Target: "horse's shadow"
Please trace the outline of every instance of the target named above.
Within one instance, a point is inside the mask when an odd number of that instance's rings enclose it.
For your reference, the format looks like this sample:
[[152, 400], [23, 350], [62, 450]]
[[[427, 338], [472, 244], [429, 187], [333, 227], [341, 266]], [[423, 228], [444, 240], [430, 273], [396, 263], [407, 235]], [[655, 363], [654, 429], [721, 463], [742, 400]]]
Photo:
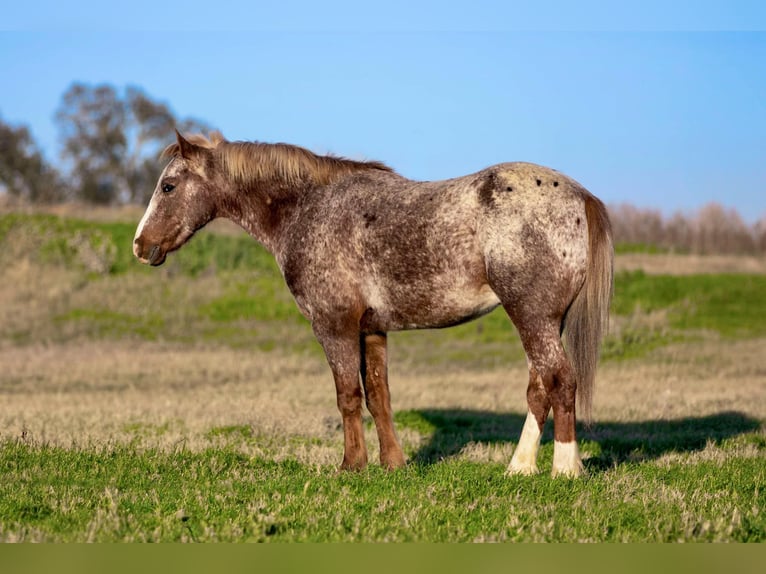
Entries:
[[[639, 461], [653, 459], [670, 452], [691, 452], [700, 450], [710, 443], [719, 444], [726, 439], [759, 430], [761, 422], [736, 410], [704, 416], [670, 420], [651, 420], [636, 422], [597, 422], [590, 426], [578, 425], [578, 441], [596, 443], [595, 452], [583, 462], [588, 470], [597, 472], [627, 461]], [[410, 458], [416, 464], [429, 465], [458, 453], [470, 443], [496, 444], [517, 442], [526, 415], [511, 413], [497, 413], [472, 410], [446, 409], [407, 411], [402, 422], [430, 431], [430, 437]], [[548, 421], [543, 436], [543, 452], [550, 449], [544, 445], [552, 440], [552, 422]]]

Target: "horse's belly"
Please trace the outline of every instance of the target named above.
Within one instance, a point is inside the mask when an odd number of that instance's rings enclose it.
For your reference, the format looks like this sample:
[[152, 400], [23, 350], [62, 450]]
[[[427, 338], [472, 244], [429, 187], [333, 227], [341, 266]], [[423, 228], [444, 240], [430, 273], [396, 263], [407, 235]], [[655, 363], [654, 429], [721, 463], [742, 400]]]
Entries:
[[363, 330], [371, 331], [389, 331], [448, 327], [469, 321], [488, 313], [498, 306], [500, 302], [497, 296], [487, 284], [477, 287], [443, 290], [436, 289], [424, 291], [403, 287], [384, 293], [380, 290], [368, 299], [369, 305]]

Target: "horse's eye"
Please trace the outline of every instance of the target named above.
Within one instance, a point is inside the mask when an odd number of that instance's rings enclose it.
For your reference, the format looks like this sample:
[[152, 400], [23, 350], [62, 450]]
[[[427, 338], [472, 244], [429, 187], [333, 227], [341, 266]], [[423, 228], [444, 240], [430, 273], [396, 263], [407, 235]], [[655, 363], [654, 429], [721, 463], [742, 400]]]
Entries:
[[161, 188], [164, 193], [168, 193], [172, 191], [175, 187], [174, 185], [168, 183], [164, 183]]

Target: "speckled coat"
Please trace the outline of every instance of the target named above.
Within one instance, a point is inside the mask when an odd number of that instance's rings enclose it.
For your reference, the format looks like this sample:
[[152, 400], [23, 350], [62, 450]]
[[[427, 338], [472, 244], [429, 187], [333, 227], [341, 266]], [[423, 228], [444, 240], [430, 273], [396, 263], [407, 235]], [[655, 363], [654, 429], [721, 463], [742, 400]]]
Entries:
[[[528, 417], [508, 472], [534, 473], [541, 430], [552, 408], [554, 416], [554, 474], [577, 475], [583, 470], [575, 441], [575, 396], [579, 387], [581, 411], [589, 412], [599, 345], [607, 320], [612, 288], [612, 238], [605, 206], [573, 179], [553, 170], [529, 163], [503, 163], [467, 176], [436, 182], [417, 182], [406, 179], [379, 163], [318, 156], [300, 148], [282, 144], [230, 143], [217, 134], [210, 138], [181, 138], [165, 152], [170, 159], [135, 237], [134, 252], [142, 261], [157, 265], [214, 217], [226, 217], [238, 223], [273, 253], [301, 312], [309, 319], [333, 372], [346, 441], [342, 468], [361, 468], [368, 462], [360, 418], [363, 399], [376, 422], [383, 465], [394, 469], [406, 462], [393, 427], [387, 378], [386, 333], [395, 330], [446, 327], [479, 317], [501, 304], [519, 331], [529, 361]], [[560, 337], [565, 325], [569, 352], [565, 351]]]

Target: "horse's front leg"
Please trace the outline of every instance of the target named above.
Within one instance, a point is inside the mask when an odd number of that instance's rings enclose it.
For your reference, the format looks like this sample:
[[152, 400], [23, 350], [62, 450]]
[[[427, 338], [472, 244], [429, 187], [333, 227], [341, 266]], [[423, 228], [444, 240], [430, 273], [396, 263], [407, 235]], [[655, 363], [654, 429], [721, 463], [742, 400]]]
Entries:
[[387, 374], [387, 337], [385, 333], [362, 334], [360, 338], [361, 356], [362, 360], [360, 366], [361, 376], [365, 391], [366, 403], [375, 423], [380, 446], [380, 462], [383, 467], [390, 469], [402, 467], [405, 463], [404, 455], [394, 429]]
[[324, 351], [332, 371], [336, 388], [337, 404], [342, 417], [344, 436], [344, 454], [341, 470], [360, 470], [366, 466], [368, 460], [363, 431], [361, 411], [363, 394], [359, 376], [360, 356], [359, 332], [351, 330], [326, 329], [321, 326], [314, 325], [314, 331]]

